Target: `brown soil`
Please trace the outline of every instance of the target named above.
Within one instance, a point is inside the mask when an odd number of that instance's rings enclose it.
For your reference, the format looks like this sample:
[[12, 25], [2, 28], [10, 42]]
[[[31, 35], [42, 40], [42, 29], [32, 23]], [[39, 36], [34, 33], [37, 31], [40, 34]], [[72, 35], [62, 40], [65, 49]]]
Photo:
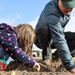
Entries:
[[40, 66], [41, 64], [41, 70], [42, 71], [38, 72], [33, 69], [20, 64], [20, 63], [12, 61], [8, 66], [6, 70], [0, 73], [0, 75], [73, 75], [73, 74], [67, 71], [66, 70], [63, 66], [60, 60], [56, 61], [52, 61], [50, 65], [51, 66], [48, 66], [42, 63], [44, 62], [40, 59], [38, 58], [36, 58], [36, 61], [39, 62]]

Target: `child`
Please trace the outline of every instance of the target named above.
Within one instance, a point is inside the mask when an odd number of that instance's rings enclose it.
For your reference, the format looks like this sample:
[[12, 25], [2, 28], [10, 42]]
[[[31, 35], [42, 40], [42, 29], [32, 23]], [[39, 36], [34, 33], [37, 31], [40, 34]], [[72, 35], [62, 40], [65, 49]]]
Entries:
[[[5, 52], [3, 52], [7, 54], [15, 60], [16, 60], [21, 63], [22, 63], [27, 66], [35, 68], [37, 66], [36, 70], [39, 71], [40, 71], [40, 65], [34, 60], [26, 55], [18, 46], [16, 33], [13, 27], [11, 27], [11, 26], [4, 23], [0, 24], [0, 42], [1, 46], [5, 49], [2, 49], [6, 51]], [[5, 70], [8, 64], [8, 63], [5, 62], [6, 58], [5, 59], [3, 62], [1, 59], [0, 64], [0, 71], [1, 71]], [[24, 42], [24, 41], [23, 40], [23, 42]], [[3, 57], [3, 59], [4, 59], [4, 58]]]
[[28, 56], [31, 56], [32, 50], [32, 46], [35, 39], [35, 32], [33, 28], [31, 28], [33, 27], [28, 24], [19, 24], [16, 28], [15, 26], [15, 30], [17, 34], [18, 42], [20, 49], [21, 47], [23, 51], [25, 51]]

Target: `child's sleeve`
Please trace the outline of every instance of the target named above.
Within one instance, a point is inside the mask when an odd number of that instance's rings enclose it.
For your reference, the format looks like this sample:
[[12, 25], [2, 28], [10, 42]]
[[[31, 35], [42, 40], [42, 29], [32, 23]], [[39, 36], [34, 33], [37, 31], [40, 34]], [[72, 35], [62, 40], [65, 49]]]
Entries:
[[35, 60], [29, 57], [21, 50], [16, 50], [14, 54], [15, 55], [10, 56], [13, 58], [14, 58], [19, 62], [26, 65], [26, 66], [33, 67], [35, 63]]

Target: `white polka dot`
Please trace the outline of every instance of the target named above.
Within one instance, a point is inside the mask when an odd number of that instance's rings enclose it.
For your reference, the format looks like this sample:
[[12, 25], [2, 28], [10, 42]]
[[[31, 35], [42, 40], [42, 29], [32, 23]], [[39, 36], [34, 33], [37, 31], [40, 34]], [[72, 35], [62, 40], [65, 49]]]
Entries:
[[13, 54], [10, 55], [13, 56]]
[[30, 65], [29, 66], [30, 68]]
[[2, 44], [4, 43], [3, 41]]
[[31, 60], [31, 58], [28, 58], [28, 60]]
[[2, 36], [1, 38], [3, 38]]
[[10, 36], [10, 34], [6, 34], [9, 36]]
[[17, 46], [14, 47], [17, 48]]
[[1, 27], [3, 27], [2, 25]]

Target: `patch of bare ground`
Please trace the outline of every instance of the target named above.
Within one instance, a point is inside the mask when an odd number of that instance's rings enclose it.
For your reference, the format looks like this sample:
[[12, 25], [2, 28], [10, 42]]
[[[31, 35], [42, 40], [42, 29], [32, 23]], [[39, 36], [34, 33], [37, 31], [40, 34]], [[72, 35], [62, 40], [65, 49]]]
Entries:
[[0, 75], [75, 75], [67, 71], [66, 70], [62, 64], [60, 60], [56, 61], [51, 61], [51, 62], [50, 66], [48, 66], [42, 63], [44, 62], [42, 61], [41, 57], [35, 57], [37, 58], [33, 58], [36, 59], [37, 63], [38, 61], [41, 66], [41, 70], [42, 71], [38, 72], [33, 69], [26, 66], [20, 64], [20, 63], [12, 61], [8, 66], [6, 70], [0, 73]]

